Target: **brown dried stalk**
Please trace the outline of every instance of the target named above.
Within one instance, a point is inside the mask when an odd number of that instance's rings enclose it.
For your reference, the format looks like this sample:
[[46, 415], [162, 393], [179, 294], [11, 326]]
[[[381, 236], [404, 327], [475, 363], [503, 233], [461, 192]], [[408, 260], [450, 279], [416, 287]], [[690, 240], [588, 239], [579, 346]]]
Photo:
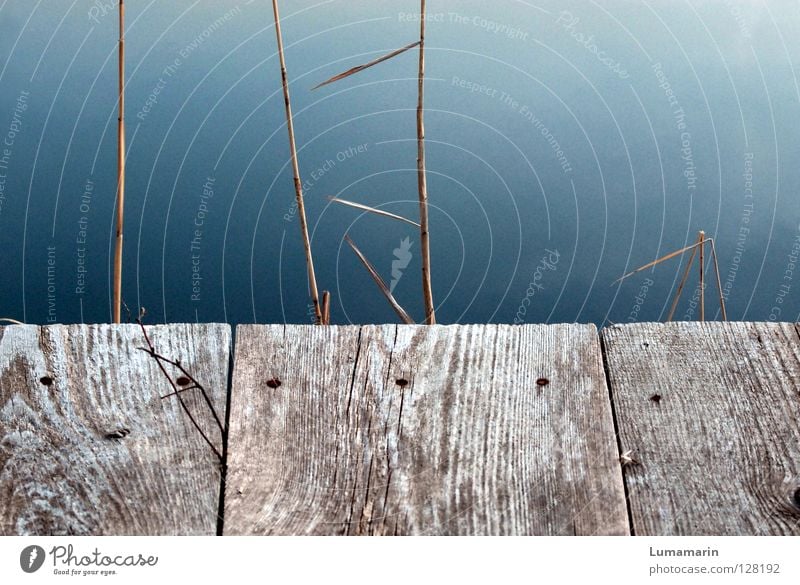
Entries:
[[693, 248], [691, 256], [687, 265], [685, 271], [674, 298], [667, 319], [668, 322], [672, 321], [675, 312], [684, 287], [688, 279], [693, 262], [697, 253], [697, 247]]
[[374, 267], [354, 243], [349, 236], [345, 235], [345, 239], [351, 247], [367, 270], [397, 314], [401, 318], [405, 324], [416, 324], [409, 315], [397, 301], [392, 294], [390, 289]]
[[428, 198], [425, 153], [424, 100], [425, 56], [424, 50], [425, 46], [426, 0], [421, 0], [420, 17], [419, 68], [417, 121], [417, 131], [418, 153], [417, 161], [418, 173], [418, 184], [420, 211], [420, 235], [422, 262], [422, 283], [426, 317], [425, 324], [436, 324], [431, 279], [428, 202]]
[[718, 288], [719, 298], [722, 320], [727, 322], [727, 316], [724, 296], [723, 293], [720, 275], [714, 241], [713, 239], [709, 239], [711, 243], [711, 249], [713, 264], [716, 276], [717, 288]]
[[400, 219], [419, 227], [420, 233], [422, 264], [422, 282], [426, 324], [436, 324], [436, 319], [431, 280], [431, 265], [429, 223], [427, 179], [425, 149], [424, 100], [425, 62], [426, 0], [421, 0], [420, 13], [420, 40], [363, 65], [355, 67], [324, 82], [314, 88], [315, 89], [347, 77], [396, 56], [417, 46], [419, 47], [418, 95], [417, 116], [417, 165], [420, 218], [419, 224], [392, 214], [387, 214], [358, 204], [346, 203], [372, 212]]
[[705, 316], [704, 297], [704, 248], [707, 243], [711, 245], [713, 263], [719, 295], [720, 307], [723, 321], [727, 321], [727, 315], [715, 247], [714, 239], [705, 237], [705, 231], [699, 231], [696, 243], [666, 255], [622, 276], [614, 282], [612, 286], [633, 275], [691, 250], [692, 254], [687, 265], [668, 314], [667, 321], [671, 321], [674, 315], [679, 300], [689, 275], [691, 267], [699, 249], [700, 259], [700, 321], [704, 321]]
[[705, 232], [701, 230], [698, 235], [699, 251], [699, 277], [700, 299], [700, 320], [701, 322], [705, 321], [705, 289], [704, 280], [705, 276], [704, 273], [705, 267], [704, 258], [705, 236]]
[[119, 1], [119, 38], [118, 61], [118, 80], [119, 104], [118, 127], [118, 174], [116, 236], [114, 266], [113, 307], [113, 323], [121, 323], [122, 285], [122, 268], [125, 194], [125, 124], [124, 117], [125, 103], [124, 99], [125, 79], [124, 14], [124, 0]]
[[272, 0], [283, 90], [285, 101], [285, 105], [294, 183], [300, 225], [305, 251], [310, 295], [314, 308], [316, 323], [321, 324], [323, 319], [313, 261], [310, 238], [308, 228], [304, 203], [302, 183], [300, 175], [288, 82], [278, 4], [277, 0]]

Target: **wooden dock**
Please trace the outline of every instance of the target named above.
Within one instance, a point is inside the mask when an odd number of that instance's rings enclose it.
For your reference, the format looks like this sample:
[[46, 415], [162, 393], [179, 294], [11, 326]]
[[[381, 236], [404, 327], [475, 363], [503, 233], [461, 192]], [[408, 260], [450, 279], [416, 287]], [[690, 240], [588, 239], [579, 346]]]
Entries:
[[187, 415], [169, 383], [153, 357], [138, 349], [147, 345], [139, 326], [0, 326], [0, 534], [71, 535], [249, 534], [262, 535], [800, 535], [800, 336], [794, 324], [728, 323], [677, 323], [613, 326], [598, 333], [592, 325], [348, 326], [239, 326], [234, 344], [228, 325], [171, 325], [146, 328], [158, 353], [176, 361], [202, 384], [227, 427], [221, 435], [202, 395], [192, 390], [180, 393], [194, 420], [222, 456], [220, 460]]

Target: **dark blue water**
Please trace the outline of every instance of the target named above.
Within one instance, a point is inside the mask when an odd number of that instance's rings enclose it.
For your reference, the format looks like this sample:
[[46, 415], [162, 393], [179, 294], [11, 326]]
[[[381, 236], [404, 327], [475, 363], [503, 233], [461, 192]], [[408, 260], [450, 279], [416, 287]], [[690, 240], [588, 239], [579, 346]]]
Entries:
[[[429, 8], [426, 115], [434, 290], [440, 322], [621, 322], [664, 319], [683, 270], [679, 258], [612, 286], [621, 274], [693, 242], [699, 229], [716, 240], [722, 283], [731, 319], [798, 320], [800, 234], [800, 83], [800, 5], [794, 1], [431, 1]], [[130, 307], [146, 306], [151, 321], [308, 322], [308, 297], [290, 167], [271, 6], [266, 2], [129, 0], [127, 6], [128, 156], [124, 298]], [[5, 0], [0, 10], [0, 315], [34, 323], [108, 321], [116, 175], [116, 18], [114, 2]], [[418, 234], [412, 226], [331, 204], [326, 197], [335, 195], [416, 218], [416, 53], [411, 52], [315, 93], [310, 88], [334, 74], [417, 39], [417, 1], [287, 1], [281, 2], [300, 156], [320, 288], [333, 291], [333, 322], [395, 322], [396, 316], [342, 238], [349, 233], [392, 286], [399, 301], [420, 320], [422, 315]], [[695, 269], [675, 318], [698, 319]], [[712, 317], [718, 313], [714, 288], [706, 299]]]

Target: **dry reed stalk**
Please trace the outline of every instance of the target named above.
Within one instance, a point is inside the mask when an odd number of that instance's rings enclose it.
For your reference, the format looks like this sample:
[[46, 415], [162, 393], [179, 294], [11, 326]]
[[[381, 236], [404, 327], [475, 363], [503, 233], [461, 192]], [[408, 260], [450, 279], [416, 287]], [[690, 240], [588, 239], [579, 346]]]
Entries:
[[705, 268], [704, 259], [705, 233], [701, 230], [698, 235], [699, 249], [699, 276], [700, 298], [700, 320], [702, 323], [705, 319], [705, 309], [704, 296], [705, 298], [704, 272]]
[[723, 321], [727, 321], [727, 316], [724, 297], [721, 282], [714, 240], [710, 238], [711, 246], [711, 253], [716, 276], [717, 287], [718, 289], [720, 306], [722, 318]]
[[421, 0], [420, 19], [419, 62], [417, 120], [417, 132], [418, 154], [417, 160], [419, 201], [420, 207], [420, 235], [422, 262], [422, 281], [425, 310], [425, 323], [430, 325], [436, 323], [431, 280], [428, 204], [428, 197], [426, 171], [425, 150], [424, 104], [425, 48], [426, 0]]
[[124, 0], [119, 1], [119, 34], [118, 67], [119, 114], [118, 119], [118, 174], [116, 234], [114, 268], [113, 305], [113, 321], [117, 324], [121, 322], [122, 290], [122, 271], [125, 193], [125, 123], [124, 118], [125, 104], [124, 99], [125, 81], [124, 77], [125, 73], [124, 20]]
[[704, 296], [704, 271], [705, 267], [704, 258], [704, 247], [706, 243], [710, 244], [718, 291], [721, 311], [723, 321], [727, 321], [727, 316], [715, 247], [714, 238], [706, 238], [705, 232], [701, 230], [698, 234], [698, 238], [696, 243], [666, 255], [639, 268], [626, 274], [614, 282], [611, 286], [639, 272], [691, 250], [692, 254], [687, 265], [668, 314], [667, 321], [672, 320], [684, 287], [688, 279], [692, 265], [699, 249], [700, 261], [700, 322], [704, 321], [705, 317]]
[[312, 91], [350, 76], [360, 72], [373, 66], [388, 60], [405, 52], [419, 45], [419, 40], [400, 49], [391, 52], [379, 58], [364, 64], [352, 68], [342, 73], [336, 75], [312, 88]]
[[405, 324], [416, 324], [409, 315], [395, 299], [385, 282], [374, 267], [354, 243], [350, 237], [345, 234], [345, 239], [367, 270], [397, 314]]
[[318, 291], [305, 210], [303, 192], [298, 160], [291, 105], [280, 20], [279, 10], [277, 0], [272, 0], [283, 90], [284, 96], [294, 182], [301, 231], [305, 250], [309, 287], [310, 295], [313, 303], [316, 323], [321, 324], [323, 320]]
[[419, 228], [420, 224], [402, 216], [368, 206], [350, 201], [331, 196], [328, 199], [333, 202], [365, 211], [378, 215], [404, 222]]
[[684, 274], [677, 290], [667, 318], [668, 322], [672, 321], [676, 309], [684, 287], [688, 279], [693, 262], [697, 252], [696, 246], [692, 251], [692, 254], [686, 267]]
[[0, 323], [8, 323], [14, 325], [24, 325], [24, 323], [14, 319], [10, 318], [0, 318]]
[[331, 296], [329, 291], [324, 291], [322, 297], [322, 325], [330, 325], [330, 300]]

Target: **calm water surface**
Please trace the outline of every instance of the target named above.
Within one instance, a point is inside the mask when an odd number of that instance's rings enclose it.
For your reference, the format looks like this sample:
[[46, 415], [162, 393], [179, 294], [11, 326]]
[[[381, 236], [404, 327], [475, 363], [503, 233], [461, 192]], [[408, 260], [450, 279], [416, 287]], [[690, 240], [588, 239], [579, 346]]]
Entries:
[[[440, 322], [621, 322], [664, 319], [683, 271], [679, 258], [613, 285], [623, 273], [692, 242], [701, 229], [716, 240], [722, 285], [732, 319], [798, 321], [800, 230], [800, 83], [800, 9], [791, 1], [617, 0], [586, 2], [501, 0], [429, 1], [426, 114], [434, 289]], [[126, 1], [128, 160], [124, 297], [130, 307], [146, 306], [152, 321], [309, 322], [304, 262], [296, 215], [271, 8], [266, 1]], [[113, 1], [6, 1], [0, 15], [0, 316], [32, 322], [108, 322], [116, 172], [116, 15]], [[316, 84], [341, 71], [414, 41], [418, 35], [417, 1], [284, 0], [282, 7], [300, 156], [320, 288], [332, 290], [334, 323], [395, 322], [396, 317], [343, 239], [348, 233], [377, 267], [401, 303], [420, 320], [422, 315], [418, 237], [414, 227], [329, 203], [328, 196], [338, 196], [416, 218], [416, 53], [410, 52], [337, 84], [311, 91]], [[676, 317], [696, 320], [696, 270]], [[718, 310], [713, 288], [707, 301], [712, 317]]]

